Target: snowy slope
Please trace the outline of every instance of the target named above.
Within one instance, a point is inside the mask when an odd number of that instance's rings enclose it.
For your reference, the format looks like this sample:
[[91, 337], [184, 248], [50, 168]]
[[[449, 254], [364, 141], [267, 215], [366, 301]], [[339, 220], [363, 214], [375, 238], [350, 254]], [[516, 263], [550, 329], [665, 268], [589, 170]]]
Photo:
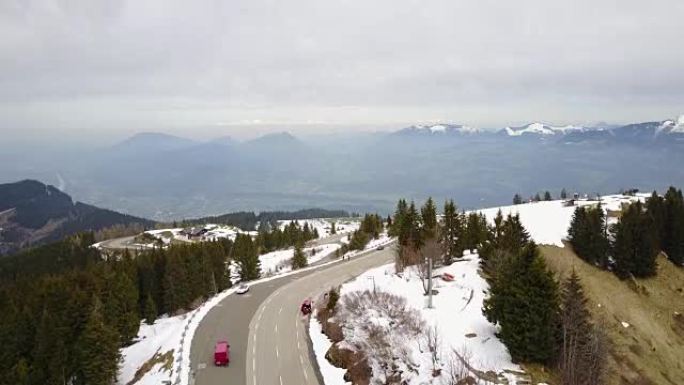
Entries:
[[[305, 223], [308, 223], [309, 227], [317, 230], [320, 238], [323, 238], [330, 235], [331, 225], [334, 221], [337, 234], [340, 234], [352, 232], [359, 228], [360, 222], [356, 219], [337, 219], [321, 218], [319, 219], [295, 220], [300, 226], [304, 226]], [[293, 220], [282, 220], [278, 221], [279, 227], [282, 229], [288, 224], [292, 222]]]
[[[523, 224], [530, 234], [531, 238], [538, 244], [545, 244], [563, 247], [562, 240], [566, 238], [568, 229], [576, 206], [565, 207], [562, 200], [529, 203], [518, 205], [491, 208], [478, 211], [487, 217], [491, 225], [499, 209], [505, 217], [509, 214], [519, 214]], [[609, 195], [601, 198], [604, 209], [615, 211], [619, 209], [622, 203], [632, 202], [638, 199], [644, 201], [648, 194], [640, 194], [635, 197], [619, 195]], [[596, 205], [598, 200], [577, 200], [576, 205]]]
[[[436, 327], [442, 342], [440, 361], [442, 368], [446, 371], [450, 361], [455, 359], [451, 351], [456, 351], [460, 355], [466, 357], [474, 368], [481, 371], [493, 371], [508, 379], [511, 384], [515, 384], [515, 377], [504, 370], [520, 371], [519, 366], [513, 364], [506, 348], [495, 336], [496, 327], [487, 321], [481, 310], [488, 284], [478, 273], [479, 261], [478, 255], [466, 255], [463, 261], [435, 270], [435, 276], [446, 272], [452, 274], [457, 278], [451, 283], [439, 279], [435, 280], [434, 288], [440, 293], [433, 298], [433, 308], [428, 310], [421, 280], [415, 270], [408, 269], [401, 274], [396, 274], [392, 263], [368, 271], [342, 286], [341, 291], [342, 295], [357, 291], [374, 290], [386, 292], [407, 298], [407, 306], [418, 311], [427, 324], [426, 328]], [[398, 335], [397, 341], [405, 341], [405, 345], [395, 347], [400, 350], [407, 349], [418, 370], [414, 373], [406, 373], [409, 384], [447, 384], [445, 376], [433, 379], [431, 354], [425, 350], [424, 341]], [[324, 355], [331, 343], [326, 340], [317, 338], [312, 341], [319, 365], [327, 368], [323, 373], [327, 385], [345, 383], [340, 378], [344, 371], [330, 369]], [[361, 333], [345, 333], [345, 342], [352, 345], [364, 343], [365, 336]], [[310, 335], [318, 335], [320, 325], [312, 321], [310, 327]], [[351, 322], [364, 323], [372, 320], [357, 319]], [[373, 368], [375, 373], [382, 373], [381, 368]], [[389, 322], [375, 319], [376, 323]]]

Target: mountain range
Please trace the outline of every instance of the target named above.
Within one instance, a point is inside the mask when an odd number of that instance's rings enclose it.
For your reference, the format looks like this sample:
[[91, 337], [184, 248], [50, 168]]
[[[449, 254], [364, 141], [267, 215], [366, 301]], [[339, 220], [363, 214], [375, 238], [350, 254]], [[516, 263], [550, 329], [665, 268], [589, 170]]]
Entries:
[[589, 193], [607, 193], [629, 188], [651, 189], [684, 184], [684, 171], [679, 165], [684, 163], [684, 116], [676, 119], [616, 126], [604, 124], [588, 127], [575, 125], [565, 126], [538, 123], [498, 129], [482, 129], [450, 124], [417, 125], [395, 131], [360, 134], [319, 135], [315, 137], [296, 137], [286, 132], [270, 134], [244, 142], [225, 137], [207, 141], [198, 141], [160, 133], [138, 134], [114, 145], [77, 151], [15, 151], [11, 158], [0, 153], [0, 183], [32, 178], [56, 185], [76, 199], [120, 212], [160, 220], [193, 218], [243, 210], [252, 211], [295, 210], [308, 207], [346, 210], [350, 212], [377, 211], [383, 213], [391, 212], [397, 198], [404, 196], [419, 200], [432, 196], [438, 200], [453, 198], [465, 209], [506, 204], [516, 192], [527, 196], [546, 189], [557, 195], [562, 188]]
[[79, 202], [74, 202], [71, 197], [53, 186], [30, 180], [25, 180], [16, 183], [0, 184], [0, 255], [7, 254], [25, 247], [38, 245], [61, 239], [65, 236], [84, 231], [95, 231], [115, 225], [129, 225], [134, 223], [149, 227], [153, 225], [153, 221], [122, 214]]

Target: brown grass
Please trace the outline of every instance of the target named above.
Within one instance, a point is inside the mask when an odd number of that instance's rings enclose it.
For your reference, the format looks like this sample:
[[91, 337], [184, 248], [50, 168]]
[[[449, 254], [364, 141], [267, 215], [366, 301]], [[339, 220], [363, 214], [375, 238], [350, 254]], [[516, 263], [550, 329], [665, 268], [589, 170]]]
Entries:
[[125, 385], [132, 385], [136, 383], [157, 364], [162, 364], [162, 369], [169, 372], [171, 371], [173, 363], [173, 349], [161, 354], [157, 351], [154, 356], [144, 363], [136, 372], [132, 380]]
[[[684, 339], [678, 314], [684, 313], [684, 270], [675, 266], [662, 255], [658, 257], [658, 275], [652, 278], [620, 281], [614, 274], [599, 269], [586, 263], [577, 257], [569, 247], [540, 246], [549, 267], [561, 278], [566, 276], [574, 268], [580, 276], [596, 322], [603, 323], [612, 343], [612, 352], [609, 361], [608, 385], [684, 384]], [[622, 322], [628, 323], [629, 327], [623, 327]]]

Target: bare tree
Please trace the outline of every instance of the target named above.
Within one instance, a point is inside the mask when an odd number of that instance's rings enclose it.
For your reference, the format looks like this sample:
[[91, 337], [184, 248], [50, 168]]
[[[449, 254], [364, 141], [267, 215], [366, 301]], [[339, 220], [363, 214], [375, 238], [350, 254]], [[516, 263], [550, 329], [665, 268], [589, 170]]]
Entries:
[[427, 329], [425, 337], [427, 342], [427, 346], [431, 356], [433, 367], [433, 371], [437, 370], [437, 368], [441, 358], [441, 343], [442, 345], [441, 337], [438, 330], [436, 324], [431, 327]]

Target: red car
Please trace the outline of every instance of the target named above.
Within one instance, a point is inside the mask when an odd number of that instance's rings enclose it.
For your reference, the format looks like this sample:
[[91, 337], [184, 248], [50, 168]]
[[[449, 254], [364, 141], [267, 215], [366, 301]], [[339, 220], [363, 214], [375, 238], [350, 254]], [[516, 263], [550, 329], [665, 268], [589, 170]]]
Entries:
[[227, 341], [218, 341], [215, 346], [214, 361], [216, 366], [228, 366], [230, 361], [230, 346]]
[[301, 306], [301, 311], [303, 315], [307, 315], [311, 313], [312, 311], [312, 303], [311, 299], [305, 299]]

